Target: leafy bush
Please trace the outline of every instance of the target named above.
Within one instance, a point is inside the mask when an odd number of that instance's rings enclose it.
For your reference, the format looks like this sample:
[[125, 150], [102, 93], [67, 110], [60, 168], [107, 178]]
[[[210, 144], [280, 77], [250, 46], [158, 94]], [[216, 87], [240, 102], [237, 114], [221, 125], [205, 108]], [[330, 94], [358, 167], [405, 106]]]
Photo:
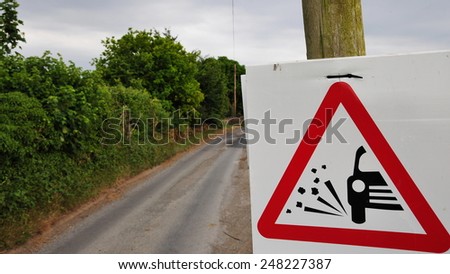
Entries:
[[105, 48], [100, 57], [94, 60], [97, 69], [108, 84], [113, 86], [119, 84], [129, 87], [146, 89], [153, 97], [159, 99], [167, 111], [179, 110], [186, 112], [197, 109], [204, 98], [199, 85], [195, 78], [197, 71], [196, 62], [199, 52], [187, 52], [184, 48], [169, 31], [162, 33], [155, 30], [147, 31], [140, 31], [129, 29], [128, 33], [118, 39], [114, 37], [108, 38], [102, 41]]
[[50, 122], [42, 106], [38, 100], [20, 92], [12, 92], [4, 94], [0, 94], [0, 154], [3, 155], [1, 162], [9, 159], [22, 158], [39, 150], [43, 145], [44, 137], [43, 132]]
[[[4, 56], [0, 58], [0, 234], [0, 249], [8, 248], [21, 243], [39, 230], [39, 220], [49, 215], [67, 211], [94, 196], [101, 189], [114, 183], [119, 178], [128, 177], [160, 163], [187, 146], [166, 142], [164, 146], [148, 140], [157, 133], [161, 135], [168, 133], [168, 123], [163, 123], [169, 116], [161, 101], [142, 88], [125, 87], [122, 85], [108, 86], [101, 80], [96, 72], [85, 71], [71, 63], [66, 64], [61, 57], [54, 58], [47, 51], [43, 56], [25, 58], [19, 55]], [[105, 135], [111, 127], [116, 127], [119, 134], [120, 141], [124, 141], [124, 128], [129, 128], [129, 142], [117, 142], [112, 145], [105, 144]], [[125, 120], [124, 111], [129, 114]]]
[[108, 110], [111, 100], [107, 89], [102, 88], [100, 78], [94, 73], [82, 70], [72, 63], [66, 64], [61, 57], [57, 58], [52, 57], [48, 51], [41, 57], [34, 57], [24, 58], [20, 56], [12, 56], [4, 57], [1, 70], [4, 77], [0, 79], [1, 92], [7, 92], [18, 91], [38, 100], [46, 112], [49, 122], [43, 133], [46, 139], [47, 150], [61, 150], [74, 154], [93, 150], [91, 143], [97, 139], [101, 121], [109, 115]]

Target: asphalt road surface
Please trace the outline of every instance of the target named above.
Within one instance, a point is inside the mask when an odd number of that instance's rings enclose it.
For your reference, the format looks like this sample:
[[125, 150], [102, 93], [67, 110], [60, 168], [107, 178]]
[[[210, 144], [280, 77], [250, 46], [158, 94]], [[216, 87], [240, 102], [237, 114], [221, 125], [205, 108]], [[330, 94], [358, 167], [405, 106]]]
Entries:
[[[217, 247], [218, 239], [223, 237], [223, 228], [221, 224], [221, 212], [227, 199], [231, 199], [233, 187], [240, 161], [245, 155], [243, 134], [239, 132], [212, 141], [211, 143], [189, 153], [176, 162], [157, 174], [148, 178], [123, 195], [121, 199], [104, 206], [79, 222], [41, 248], [38, 253], [87, 254], [106, 253], [110, 254], [127, 253], [208, 253], [220, 251]], [[240, 240], [226, 233], [233, 240]]]

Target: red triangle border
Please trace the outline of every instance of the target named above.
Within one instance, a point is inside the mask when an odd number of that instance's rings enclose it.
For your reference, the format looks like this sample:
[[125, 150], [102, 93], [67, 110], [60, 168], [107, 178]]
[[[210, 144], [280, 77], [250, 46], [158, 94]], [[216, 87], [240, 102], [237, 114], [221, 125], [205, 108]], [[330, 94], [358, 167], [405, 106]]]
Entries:
[[[310, 125], [260, 218], [257, 225], [258, 230], [262, 236], [267, 238], [287, 240], [326, 243], [361, 246], [427, 252], [440, 253], [448, 251], [450, 247], [450, 236], [396, 155], [391, 147], [350, 85], [344, 82], [337, 82], [330, 87], [315, 115], [314, 120], [321, 121], [323, 126]], [[420, 234], [400, 232], [362, 230], [345, 228], [333, 228], [298, 225], [277, 224], [276, 222], [321, 139], [332, 118], [330, 111], [334, 114], [341, 103], [344, 107], [403, 198], [422, 227], [426, 234]]]

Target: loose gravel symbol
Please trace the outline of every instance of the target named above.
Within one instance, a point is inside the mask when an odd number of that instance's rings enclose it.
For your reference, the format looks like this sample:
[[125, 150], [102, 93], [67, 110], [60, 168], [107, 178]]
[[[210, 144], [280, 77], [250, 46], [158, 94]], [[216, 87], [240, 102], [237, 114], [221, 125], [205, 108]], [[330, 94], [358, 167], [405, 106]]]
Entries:
[[[296, 207], [302, 209], [306, 212], [321, 214], [339, 216], [346, 216], [347, 212], [344, 207], [341, 200], [338, 195], [331, 181], [329, 180], [322, 183], [320, 177], [316, 177], [312, 182], [316, 185], [310, 188], [308, 192], [304, 187], [299, 187], [297, 192], [299, 193], [299, 199], [296, 203]], [[314, 196], [316, 201], [321, 204], [326, 206], [329, 211], [319, 209], [311, 205], [305, 206], [302, 201], [305, 195], [310, 195]], [[334, 198], [339, 207], [333, 205], [332, 202], [328, 201], [319, 194], [326, 191], [328, 191]], [[312, 168], [311, 172], [318, 175], [319, 170], [316, 168]], [[327, 165], [322, 165], [321, 167], [322, 171], [327, 169]], [[288, 209], [287, 213], [292, 213], [292, 209]]]
[[[350, 176], [347, 181], [347, 198], [348, 202], [351, 207], [351, 218], [354, 223], [361, 224], [366, 221], [366, 208], [385, 210], [395, 210], [399, 211], [403, 210], [402, 206], [392, 201], [397, 201], [397, 198], [393, 196], [392, 190], [387, 189], [388, 185], [379, 171], [361, 171], [359, 168], [359, 162], [361, 157], [366, 151], [362, 145], [356, 152], [353, 175]], [[316, 178], [312, 181], [315, 185], [308, 190], [303, 187], [298, 188], [299, 197], [296, 203], [296, 207], [304, 210], [305, 212], [343, 217], [348, 215], [340, 197], [339, 197], [331, 180], [328, 180], [322, 183], [320, 177], [314, 177]], [[303, 201], [307, 200], [311, 201], [311, 199], [304, 199], [306, 195], [313, 196], [320, 206], [325, 206], [326, 210], [320, 209], [313, 205], [304, 205]], [[312, 174], [320, 175], [320, 170], [326, 170], [327, 166], [322, 164], [321, 169], [315, 168], [310, 169]], [[320, 193], [328, 192], [335, 199], [330, 201], [323, 198]], [[294, 212], [290, 209], [287, 209], [286, 213], [290, 214]]]

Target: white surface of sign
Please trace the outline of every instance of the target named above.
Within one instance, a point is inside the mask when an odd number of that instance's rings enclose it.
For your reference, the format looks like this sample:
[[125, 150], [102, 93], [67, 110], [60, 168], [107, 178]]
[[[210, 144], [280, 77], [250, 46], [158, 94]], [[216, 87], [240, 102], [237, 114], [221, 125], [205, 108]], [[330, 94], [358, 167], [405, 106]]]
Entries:
[[250, 173], [254, 253], [394, 253], [427, 252], [436, 253], [449, 252], [450, 238], [450, 167], [450, 51], [399, 56], [343, 58], [249, 67], [243, 81], [243, 93]]

